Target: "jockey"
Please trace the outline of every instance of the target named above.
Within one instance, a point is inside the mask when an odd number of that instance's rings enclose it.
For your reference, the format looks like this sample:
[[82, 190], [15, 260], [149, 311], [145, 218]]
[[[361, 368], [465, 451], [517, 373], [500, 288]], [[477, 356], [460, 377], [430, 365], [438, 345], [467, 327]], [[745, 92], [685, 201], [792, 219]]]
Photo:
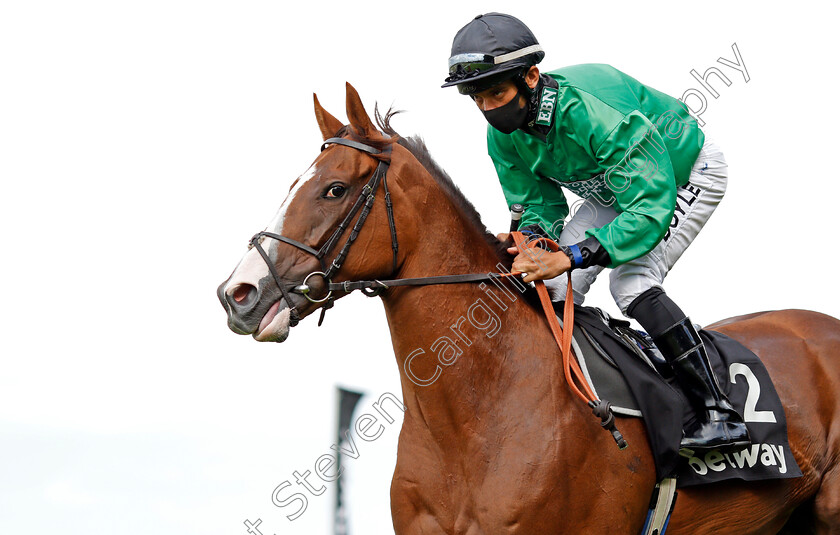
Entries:
[[[449, 75], [442, 87], [457, 86], [459, 93], [470, 96], [488, 121], [487, 145], [508, 204], [518, 203], [526, 207], [519, 226], [523, 232], [551, 237], [562, 246], [558, 253], [518, 254], [511, 269], [525, 273], [524, 281], [545, 280], [554, 301], [565, 298], [565, 272], [571, 270], [574, 298], [578, 304], [603, 268], [610, 267], [610, 290], [622, 313], [638, 321], [673, 368], [679, 384], [697, 412], [697, 423], [685, 430], [680, 446], [691, 450], [748, 445], [750, 440], [747, 428], [722, 391], [713, 374], [703, 342], [689, 318], [662, 290], [663, 279], [709, 218], [726, 192], [727, 165], [719, 147], [707, 138], [682, 103], [605, 64], [584, 64], [541, 73], [536, 66], [545, 55], [532, 32], [520, 20], [505, 14], [491, 13], [478, 16], [455, 34], [449, 61]], [[562, 187], [582, 198], [569, 222], [563, 222], [570, 212]]]

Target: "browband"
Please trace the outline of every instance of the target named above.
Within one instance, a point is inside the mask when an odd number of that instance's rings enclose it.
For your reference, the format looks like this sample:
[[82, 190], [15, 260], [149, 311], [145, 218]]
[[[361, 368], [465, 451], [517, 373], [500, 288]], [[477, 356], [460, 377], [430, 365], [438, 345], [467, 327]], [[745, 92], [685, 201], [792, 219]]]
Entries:
[[380, 154], [382, 151], [365, 144], [344, 138], [339, 138], [333, 137], [325, 140], [321, 147], [321, 151], [325, 150], [329, 144], [336, 144], [343, 145], [365, 152], [372, 154]]

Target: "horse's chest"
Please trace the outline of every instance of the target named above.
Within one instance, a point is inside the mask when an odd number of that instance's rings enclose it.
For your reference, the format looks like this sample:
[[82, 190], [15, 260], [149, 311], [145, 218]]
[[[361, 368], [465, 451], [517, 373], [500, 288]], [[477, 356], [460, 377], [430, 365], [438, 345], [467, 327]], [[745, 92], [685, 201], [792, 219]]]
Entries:
[[[539, 533], [544, 522], [549, 521], [552, 514], [543, 509], [536, 510], [533, 503], [544, 502], [559, 478], [537, 468], [545, 463], [519, 463], [487, 457], [462, 457], [458, 461], [420, 468], [416, 466], [402, 471], [398, 463], [392, 495], [396, 503], [411, 503], [418, 521], [424, 518], [437, 524], [437, 529], [410, 531], [404, 533], [453, 533], [461, 535], [475, 535], [500, 532], [498, 528], [503, 525], [505, 534]], [[403, 514], [400, 508], [394, 508], [394, 515]]]

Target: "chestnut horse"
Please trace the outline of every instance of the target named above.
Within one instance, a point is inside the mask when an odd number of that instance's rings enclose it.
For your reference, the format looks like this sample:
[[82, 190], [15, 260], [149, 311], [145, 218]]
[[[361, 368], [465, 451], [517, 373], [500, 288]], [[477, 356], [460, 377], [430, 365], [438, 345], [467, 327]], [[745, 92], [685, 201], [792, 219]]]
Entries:
[[[653, 461], [641, 419], [623, 419], [620, 427], [630, 446], [621, 451], [564, 382], [560, 355], [542, 313], [524, 298], [513, 300], [491, 284], [471, 283], [392, 287], [381, 292], [401, 379], [405, 413], [391, 488], [392, 521], [397, 534], [639, 534], [655, 482]], [[497, 264], [511, 262], [500, 243], [487, 232], [474, 208], [432, 161], [420, 140], [399, 138], [384, 119], [376, 129], [355, 90], [348, 83], [346, 107], [350, 125], [344, 125], [315, 102], [315, 114], [324, 140], [339, 138], [364, 144], [355, 146], [332, 141], [294, 183], [267, 230], [254, 238], [251, 249], [218, 291], [232, 330], [265, 341], [283, 342], [295, 322], [317, 310], [329, 287], [322, 273], [341, 247], [323, 247], [327, 241], [346, 242], [351, 231], [334, 233], [345, 219], [356, 226], [356, 239], [337, 271], [329, 267], [332, 282], [498, 272]], [[790, 446], [804, 477], [751, 483], [736, 481], [682, 489], [668, 529], [668, 535], [801, 533], [840, 534], [840, 427], [834, 419], [840, 408], [840, 321], [809, 311], [788, 310], [753, 314], [719, 322], [710, 327], [735, 338], [759, 355], [772, 375], [786, 412]], [[353, 207], [367, 197], [366, 185], [375, 190], [367, 211]], [[382, 162], [391, 164], [382, 180], [373, 180]], [[393, 206], [393, 222], [385, 198], [386, 186]], [[346, 294], [334, 287], [332, 299]]]

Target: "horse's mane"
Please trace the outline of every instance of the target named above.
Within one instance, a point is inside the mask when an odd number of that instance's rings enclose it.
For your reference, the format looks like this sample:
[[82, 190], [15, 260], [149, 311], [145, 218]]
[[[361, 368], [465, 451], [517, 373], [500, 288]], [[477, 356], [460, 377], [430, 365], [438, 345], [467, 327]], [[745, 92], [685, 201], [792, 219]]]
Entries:
[[480, 215], [473, 205], [464, 195], [446, 172], [432, 158], [422, 138], [418, 136], [404, 137], [399, 135], [390, 124], [391, 118], [402, 111], [389, 109], [383, 117], [376, 106], [375, 111], [376, 122], [380, 129], [391, 138], [380, 143], [386, 145], [396, 139], [398, 144], [409, 150], [412, 154], [430, 174], [450, 199], [454, 205], [465, 217], [483, 236], [486, 242], [493, 247], [498, 257], [509, 268], [512, 259], [506, 252], [507, 246], [496, 238], [483, 223]]

